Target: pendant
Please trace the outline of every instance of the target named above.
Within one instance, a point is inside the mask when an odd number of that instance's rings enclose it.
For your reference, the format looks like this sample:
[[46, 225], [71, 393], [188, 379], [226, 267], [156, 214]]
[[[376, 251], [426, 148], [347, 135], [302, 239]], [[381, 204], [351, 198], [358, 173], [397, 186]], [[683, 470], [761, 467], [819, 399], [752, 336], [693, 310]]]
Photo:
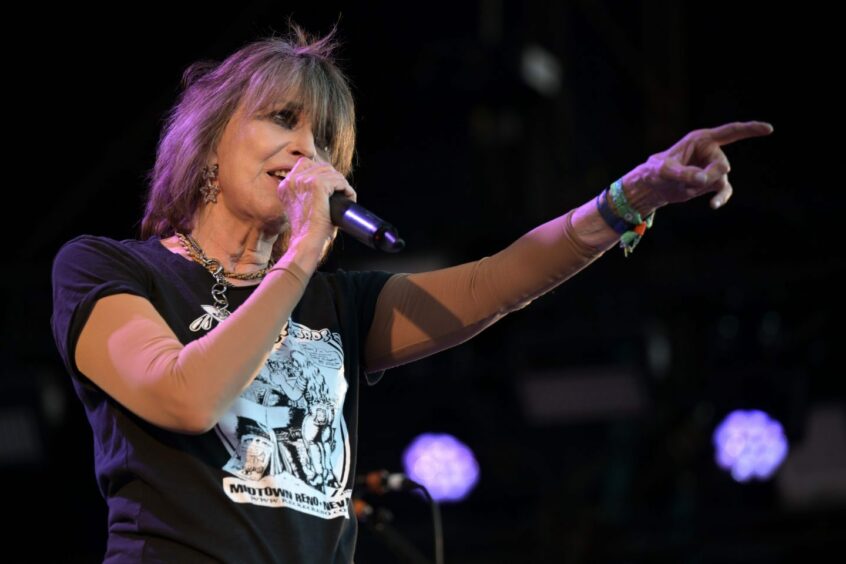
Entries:
[[221, 323], [231, 314], [226, 307], [218, 307], [210, 305], [203, 305], [201, 306], [206, 313], [194, 320], [189, 326], [191, 331], [196, 332], [202, 330], [206, 331], [211, 330], [214, 321]]

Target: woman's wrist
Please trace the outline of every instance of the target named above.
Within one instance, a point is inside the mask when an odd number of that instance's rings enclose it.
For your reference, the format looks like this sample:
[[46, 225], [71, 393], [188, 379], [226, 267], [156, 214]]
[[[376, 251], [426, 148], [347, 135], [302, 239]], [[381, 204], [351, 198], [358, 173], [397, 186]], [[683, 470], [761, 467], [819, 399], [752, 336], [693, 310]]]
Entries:
[[279, 267], [284, 268], [291, 264], [295, 264], [302, 271], [309, 275], [316, 271], [325, 252], [325, 244], [308, 238], [299, 239], [291, 241], [285, 253], [271, 269]]
[[[648, 228], [653, 226], [655, 211], [660, 205], [650, 191], [639, 189], [644, 185], [637, 183], [637, 177], [634, 173], [630, 174], [613, 182], [609, 188], [602, 191], [594, 200], [594, 205], [596, 212], [609, 229], [619, 236], [620, 245], [624, 250], [626, 258], [630, 255]], [[634, 202], [630, 201], [623, 182], [628, 182]]]
[[[637, 167], [624, 176], [622, 180], [623, 191], [630, 206], [644, 218], [667, 203], [656, 198], [654, 191], [650, 190], [642, 180], [642, 173]], [[622, 215], [614, 204], [613, 199], [609, 197], [609, 202], [616, 215], [622, 217]]]

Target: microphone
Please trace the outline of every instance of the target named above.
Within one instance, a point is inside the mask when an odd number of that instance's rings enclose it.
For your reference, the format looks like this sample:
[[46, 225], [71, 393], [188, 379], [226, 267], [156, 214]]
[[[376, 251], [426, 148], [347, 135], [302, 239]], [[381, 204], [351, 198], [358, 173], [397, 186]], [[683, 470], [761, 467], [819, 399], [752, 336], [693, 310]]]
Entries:
[[405, 244], [404, 240], [400, 238], [395, 228], [390, 224], [345, 196], [340, 192], [336, 191], [329, 199], [330, 207], [330, 215], [332, 223], [344, 231], [369, 247], [387, 252], [394, 253], [398, 252], [404, 248]]
[[390, 473], [385, 470], [376, 470], [363, 475], [359, 475], [356, 479], [356, 484], [364, 486], [369, 492], [381, 495], [390, 491], [406, 491], [421, 487], [418, 483], [410, 479], [404, 473]]

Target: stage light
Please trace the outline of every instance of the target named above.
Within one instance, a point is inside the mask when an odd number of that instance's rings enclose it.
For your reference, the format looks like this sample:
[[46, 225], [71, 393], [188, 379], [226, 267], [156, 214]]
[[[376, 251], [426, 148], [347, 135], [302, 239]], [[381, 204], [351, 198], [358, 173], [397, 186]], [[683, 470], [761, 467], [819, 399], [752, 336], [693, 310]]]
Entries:
[[722, 468], [730, 471], [733, 478], [739, 482], [746, 482], [752, 479], [768, 479], [783, 461], [788, 451], [788, 444], [781, 424], [761, 410], [736, 410], [729, 414], [715, 430], [713, 436], [716, 462]]
[[470, 448], [451, 435], [445, 434], [422, 434], [415, 439], [404, 452], [403, 459], [406, 474], [413, 480], [420, 483], [426, 487], [433, 499], [440, 501], [459, 501], [465, 498], [476, 485], [479, 475], [479, 466]]
[[557, 57], [539, 45], [533, 44], [524, 48], [521, 55], [521, 75], [526, 84], [542, 95], [553, 98], [559, 94], [562, 86], [562, 66]]

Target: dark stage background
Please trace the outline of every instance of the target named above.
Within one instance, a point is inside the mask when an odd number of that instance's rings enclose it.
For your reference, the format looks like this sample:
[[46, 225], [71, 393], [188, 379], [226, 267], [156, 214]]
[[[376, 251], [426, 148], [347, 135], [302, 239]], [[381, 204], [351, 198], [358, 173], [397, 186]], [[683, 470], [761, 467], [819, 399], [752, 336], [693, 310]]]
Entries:
[[[5, 179], [8, 267], [3, 274], [2, 399], [0, 403], [0, 468], [6, 493], [4, 539], [21, 550], [18, 562], [96, 562], [105, 548], [106, 512], [93, 478], [91, 432], [56, 351], [49, 328], [51, 261], [61, 243], [81, 233], [135, 238], [142, 210], [143, 174], [151, 167], [162, 118], [177, 96], [181, 71], [197, 58], [223, 58], [245, 42], [284, 28], [288, 15], [313, 32], [325, 34], [338, 19], [341, 64], [353, 81], [358, 113], [359, 142], [353, 183], [361, 203], [396, 224], [409, 246], [398, 256], [379, 255], [348, 238], [339, 241], [327, 268], [417, 271], [461, 263], [495, 253], [530, 229], [593, 198], [603, 187], [696, 128], [752, 119], [772, 122], [774, 134], [726, 146], [735, 194], [724, 209], [710, 210], [707, 197], [657, 211], [654, 227], [628, 259], [616, 247], [574, 278], [455, 349], [388, 372], [381, 383], [362, 392], [359, 472], [383, 468], [398, 472], [402, 450], [423, 431], [450, 432], [475, 449], [481, 469], [480, 483], [465, 502], [443, 506], [446, 562], [755, 562], [820, 561], [824, 549], [842, 558], [846, 500], [846, 397], [842, 361], [843, 198], [840, 104], [833, 104], [834, 48], [840, 34], [830, 13], [809, 4], [643, 1], [524, 2], [482, 0], [439, 4], [246, 2], [227, 5], [130, 3], [99, 8], [30, 6], [6, 27], [19, 26], [19, 39], [7, 40], [6, 59], [12, 63], [11, 96], [13, 179]], [[739, 484], [714, 465], [711, 432], [730, 409], [764, 409], [783, 423], [792, 450], [771, 481]], [[395, 529], [427, 555], [431, 554], [431, 520], [426, 506], [415, 497], [394, 494], [366, 499], [393, 512]], [[363, 526], [356, 560], [363, 563], [403, 561]], [[529, 384], [554, 381], [565, 391], [541, 417]], [[525, 77], [525, 57], [559, 70], [538, 87]]]

